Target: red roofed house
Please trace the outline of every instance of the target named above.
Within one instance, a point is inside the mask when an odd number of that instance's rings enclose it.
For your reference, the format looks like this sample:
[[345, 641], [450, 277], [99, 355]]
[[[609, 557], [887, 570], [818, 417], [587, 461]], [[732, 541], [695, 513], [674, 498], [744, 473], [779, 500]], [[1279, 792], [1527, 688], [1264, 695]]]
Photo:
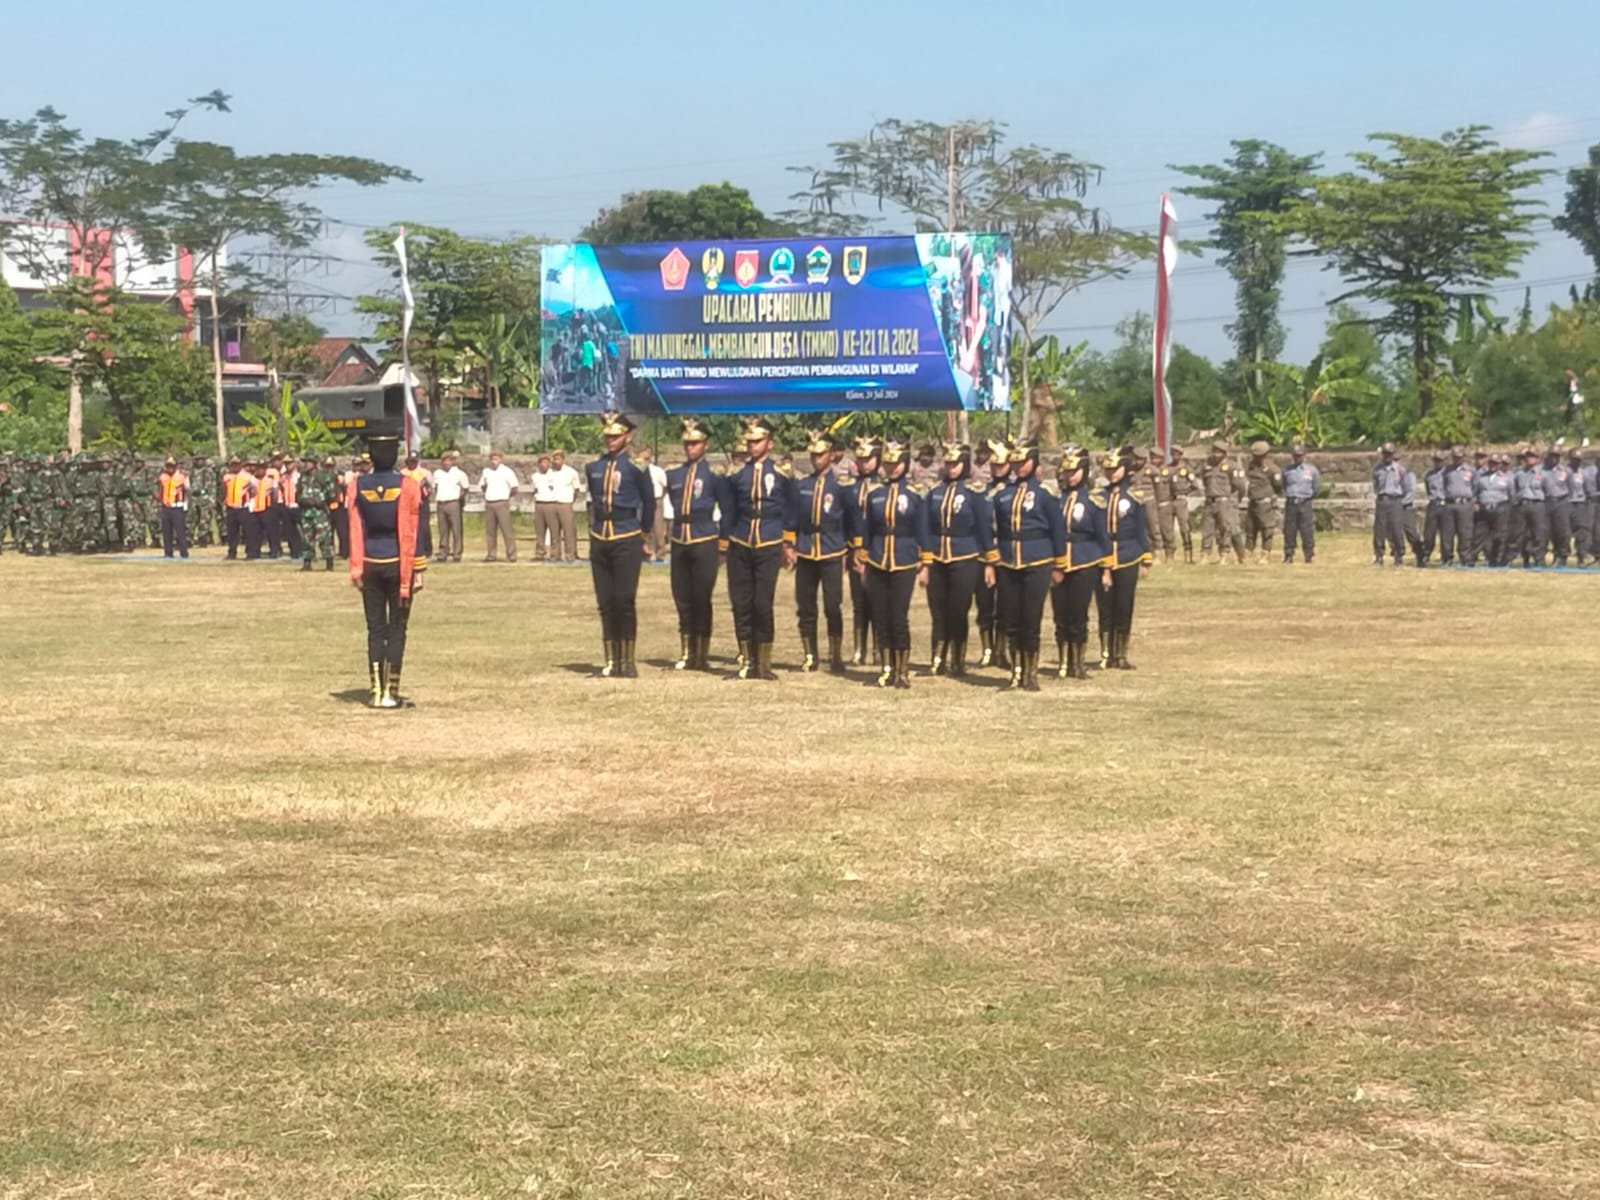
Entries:
[[324, 337], [311, 347], [311, 352], [319, 365], [322, 374], [316, 386], [331, 387], [354, 386], [378, 382], [382, 372], [378, 362], [355, 338]]

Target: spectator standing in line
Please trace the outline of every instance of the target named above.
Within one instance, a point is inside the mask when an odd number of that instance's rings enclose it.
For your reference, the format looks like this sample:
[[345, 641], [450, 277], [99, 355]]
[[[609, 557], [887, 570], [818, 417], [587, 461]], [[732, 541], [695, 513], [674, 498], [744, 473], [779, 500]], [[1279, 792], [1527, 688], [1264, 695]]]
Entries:
[[554, 560], [560, 548], [560, 537], [558, 524], [555, 514], [555, 503], [552, 492], [553, 476], [552, 461], [549, 455], [540, 455], [536, 461], [535, 470], [531, 473], [529, 483], [534, 495], [535, 507], [535, 562], [542, 562], [549, 558]]
[[438, 518], [438, 545], [434, 562], [452, 561], [460, 563], [463, 550], [463, 524], [465, 495], [470, 485], [469, 477], [459, 465], [460, 451], [453, 448], [443, 454], [440, 467], [433, 472], [431, 478], [432, 492]]
[[489, 465], [482, 474], [480, 484], [485, 504], [486, 562], [496, 562], [497, 534], [503, 538], [507, 562], [516, 562], [516, 548], [511, 509], [511, 500], [519, 491], [519, 480], [514, 470], [503, 462], [501, 453], [493, 452], [490, 456]]
[[575, 506], [584, 488], [583, 475], [566, 462], [564, 451], [556, 450], [552, 456], [552, 493], [556, 507], [555, 514], [559, 539], [553, 542], [552, 549], [556, 551], [555, 558], [557, 562], [577, 562], [577, 548]]

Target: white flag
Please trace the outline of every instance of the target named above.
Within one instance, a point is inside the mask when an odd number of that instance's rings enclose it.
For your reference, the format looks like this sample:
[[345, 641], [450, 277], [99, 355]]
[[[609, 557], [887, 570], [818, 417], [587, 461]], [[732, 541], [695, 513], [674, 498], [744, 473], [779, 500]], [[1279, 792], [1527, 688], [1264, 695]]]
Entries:
[[409, 282], [404, 227], [400, 227], [394, 246], [398, 258], [403, 305], [402, 316], [402, 362], [405, 392], [405, 429], [404, 442], [409, 453], [421, 453], [421, 423], [416, 403], [409, 360], [409, 337], [415, 309], [414, 298]]

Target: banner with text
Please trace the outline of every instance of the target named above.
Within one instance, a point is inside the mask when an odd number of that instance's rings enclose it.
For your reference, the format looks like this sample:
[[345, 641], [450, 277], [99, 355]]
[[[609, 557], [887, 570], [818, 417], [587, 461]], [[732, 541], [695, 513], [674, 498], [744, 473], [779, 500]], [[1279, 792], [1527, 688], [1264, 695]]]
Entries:
[[542, 248], [540, 410], [553, 414], [620, 410], [633, 413], [816, 412], [855, 410], [1009, 410], [1012, 255], [1008, 235], [938, 233], [913, 236], [696, 242], [600, 246], [555, 245]]

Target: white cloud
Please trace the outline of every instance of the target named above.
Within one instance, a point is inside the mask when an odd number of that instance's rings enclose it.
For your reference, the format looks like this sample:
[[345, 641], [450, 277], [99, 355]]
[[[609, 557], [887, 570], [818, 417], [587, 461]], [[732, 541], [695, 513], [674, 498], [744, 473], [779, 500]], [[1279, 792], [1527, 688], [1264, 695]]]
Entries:
[[1577, 122], [1567, 116], [1546, 112], [1536, 112], [1526, 118], [1507, 127], [1499, 140], [1505, 146], [1518, 149], [1539, 150], [1548, 148], [1566, 141]]

